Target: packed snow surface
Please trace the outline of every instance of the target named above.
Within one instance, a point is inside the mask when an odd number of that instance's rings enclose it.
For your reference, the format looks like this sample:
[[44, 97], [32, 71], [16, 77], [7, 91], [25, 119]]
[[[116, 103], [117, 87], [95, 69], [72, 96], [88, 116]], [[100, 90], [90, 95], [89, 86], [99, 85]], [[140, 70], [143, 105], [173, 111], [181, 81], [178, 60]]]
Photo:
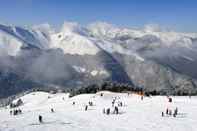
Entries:
[[[101, 92], [94, 94], [84, 94], [69, 98], [68, 94], [60, 93], [56, 94], [52, 94], [41, 92], [34, 92], [21, 97], [21, 98], [24, 103], [25, 104], [19, 108], [22, 109], [22, 114], [14, 116], [9, 114], [10, 109], [2, 108], [0, 110], [0, 131], [110, 131], [177, 131], [197, 131], [197, 97], [172, 97], [172, 103], [169, 103], [167, 97], [164, 96], [146, 97], [141, 101], [141, 96], [133, 94], [121, 93], [102, 92], [104, 96], [100, 96]], [[123, 103], [123, 107], [119, 107], [119, 114], [111, 114], [109, 115], [103, 114], [103, 108], [109, 108], [113, 111], [112, 100], [117, 97], [115, 105], [119, 102]], [[165, 113], [166, 108], [173, 110], [178, 106], [178, 113], [177, 117], [168, 116], [162, 117], [161, 114], [162, 110]], [[89, 101], [93, 101], [93, 106], [89, 106], [87, 111], [85, 111], [85, 105], [87, 105]], [[38, 121], [38, 115], [42, 115], [43, 119], [43, 123], [40, 124]], [[49, 110], [52, 108], [54, 109], [54, 114]], [[75, 101], [75, 105], [71, 104]]]

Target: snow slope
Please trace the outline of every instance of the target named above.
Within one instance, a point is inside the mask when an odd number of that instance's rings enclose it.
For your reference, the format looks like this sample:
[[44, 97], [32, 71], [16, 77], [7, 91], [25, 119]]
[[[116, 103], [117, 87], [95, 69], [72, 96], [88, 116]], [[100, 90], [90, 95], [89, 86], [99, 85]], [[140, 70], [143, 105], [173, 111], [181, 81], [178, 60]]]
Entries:
[[[68, 94], [59, 93], [57, 94], [50, 94], [42, 92], [34, 92], [21, 97], [24, 102], [24, 106], [20, 107], [23, 111], [22, 115], [12, 116], [9, 115], [9, 109], [1, 108], [0, 111], [0, 130], [3, 131], [63, 131], [85, 131], [89, 130], [102, 131], [157, 131], [196, 131], [197, 113], [197, 97], [193, 97], [190, 99], [187, 97], [173, 97], [173, 102], [168, 104], [167, 98], [162, 96], [158, 96], [149, 98], [145, 97], [143, 101], [140, 100], [140, 96], [132, 94], [129, 95], [125, 93], [119, 94], [121, 93], [101, 92], [105, 95], [102, 97], [100, 96], [100, 92], [96, 94], [85, 94], [79, 95], [68, 99]], [[113, 109], [111, 106], [112, 99], [117, 96], [117, 101], [123, 101], [123, 107], [119, 107], [120, 112], [121, 113], [117, 115], [113, 114], [107, 115], [102, 113], [103, 108], [109, 108]], [[178, 107], [179, 113], [176, 118], [165, 116], [167, 117], [161, 117], [161, 112], [166, 110], [167, 106], [170, 110]], [[95, 106], [89, 107], [88, 111], [84, 111], [85, 105], [89, 102], [87, 101], [92, 101]], [[44, 123], [39, 125], [38, 121], [38, 115], [42, 115]], [[50, 108], [54, 108], [54, 113], [50, 113]], [[71, 105], [74, 100], [76, 103], [75, 105]]]

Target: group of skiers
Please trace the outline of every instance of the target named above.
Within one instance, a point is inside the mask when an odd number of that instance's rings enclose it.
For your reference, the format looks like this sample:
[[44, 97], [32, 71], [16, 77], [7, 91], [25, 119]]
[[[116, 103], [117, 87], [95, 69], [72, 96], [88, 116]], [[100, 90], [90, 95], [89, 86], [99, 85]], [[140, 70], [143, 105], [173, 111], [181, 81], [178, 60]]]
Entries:
[[[166, 112], [166, 114], [165, 112], [166, 116], [171, 116], [176, 117], [178, 114], [178, 108], [176, 107], [172, 115], [172, 110], [168, 109], [167, 107]], [[162, 113], [162, 117], [164, 117], [165, 116], [163, 111]]]
[[[168, 108], [167, 108], [165, 112], [166, 113], [162, 112], [162, 116], [163, 118], [166, 114], [166, 116], [171, 116], [176, 117], [178, 114], [178, 108], [176, 107], [172, 113], [172, 110]], [[170, 103], [172, 103], [172, 98], [168, 96], [167, 96], [169, 104]]]
[[22, 114], [22, 110], [20, 109], [15, 109], [10, 111], [10, 115], [17, 115]]
[[[110, 108], [105, 109], [104, 107], [103, 112], [103, 114], [105, 114], [109, 115], [111, 112], [110, 113]], [[117, 106], [115, 106], [114, 109], [115, 110], [111, 113], [114, 114], [119, 114], [119, 110]]]
[[104, 108], [103, 110], [103, 114], [105, 114], [109, 115], [110, 113], [115, 114], [119, 114], [120, 112], [119, 113], [119, 108], [117, 107], [122, 107], [123, 106], [123, 102], [119, 100], [121, 98], [118, 97], [114, 97], [116, 98], [112, 99], [112, 105], [113, 109], [112, 113], [110, 108]]
[[91, 101], [88, 102], [89, 106], [93, 106], [93, 102]]
[[85, 107], [85, 111], [89, 110], [88, 109], [88, 106], [93, 106], [93, 102], [91, 101], [89, 101], [87, 106], [86, 104]]

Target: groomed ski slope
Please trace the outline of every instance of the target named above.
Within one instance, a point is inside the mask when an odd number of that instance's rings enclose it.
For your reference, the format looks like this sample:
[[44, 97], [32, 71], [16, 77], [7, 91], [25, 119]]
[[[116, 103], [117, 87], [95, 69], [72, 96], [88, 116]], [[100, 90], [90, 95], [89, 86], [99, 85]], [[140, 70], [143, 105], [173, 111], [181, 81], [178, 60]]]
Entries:
[[[0, 131], [197, 131], [197, 97], [172, 97], [173, 102], [169, 103], [167, 98], [165, 96], [145, 97], [143, 101], [140, 98], [140, 96], [133, 94], [128, 95], [127, 93], [120, 93], [102, 92], [104, 93], [103, 97], [100, 96], [100, 92], [96, 94], [85, 94], [79, 95], [68, 99], [68, 94], [59, 93], [57, 94], [51, 94], [43, 92], [34, 92], [21, 97], [24, 103], [24, 105], [20, 107], [23, 113], [19, 115], [14, 116], [9, 114], [10, 109], [0, 108]], [[113, 114], [107, 115], [103, 113], [103, 108], [109, 108], [113, 109], [111, 105], [112, 99], [115, 97], [119, 98], [115, 101], [123, 101], [123, 107], [119, 107], [120, 114], [117, 115]], [[177, 106], [180, 112], [176, 118], [170, 116], [161, 117], [161, 112], [168, 108], [174, 110]], [[44, 123], [39, 125], [38, 119], [38, 115], [42, 115]], [[93, 102], [94, 106], [89, 106], [87, 111], [84, 110], [89, 101]], [[51, 113], [50, 108], [53, 108], [55, 112]], [[72, 105], [73, 101], [77, 104]]]

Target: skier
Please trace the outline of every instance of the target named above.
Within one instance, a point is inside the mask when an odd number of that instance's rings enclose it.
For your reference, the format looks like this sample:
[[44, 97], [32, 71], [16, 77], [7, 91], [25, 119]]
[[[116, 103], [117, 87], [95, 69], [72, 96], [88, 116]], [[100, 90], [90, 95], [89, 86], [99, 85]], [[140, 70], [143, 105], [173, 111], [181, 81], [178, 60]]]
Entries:
[[166, 112], [167, 116], [169, 112], [168, 108], [167, 107]]
[[86, 112], [88, 108], [88, 107], [86, 104], [85, 109]]
[[12, 110], [10, 110], [10, 115], [12, 115]]
[[141, 100], [143, 100], [143, 96], [141, 96]]
[[172, 101], [172, 98], [170, 97], [169, 96], [168, 100], [171, 104]]
[[162, 112], [162, 117], [164, 117], [164, 112]]
[[12, 115], [18, 115], [18, 110], [14, 110], [14, 114]]
[[51, 109], [51, 113], [54, 113], [54, 109], [52, 107]]
[[39, 122], [42, 123], [43, 123], [42, 117], [43, 116], [39, 115]]
[[177, 106], [175, 110], [177, 116], [178, 113], [178, 109]]
[[113, 108], [116, 100], [116, 98], [112, 100], [112, 106]]
[[111, 114], [110, 113], [110, 108], [108, 108], [106, 112], [107, 115]]
[[72, 105], [75, 105], [75, 102], [73, 102]]
[[89, 106], [93, 106], [93, 102], [89, 101], [88, 105], [89, 103]]
[[119, 113], [118, 108], [119, 107], [115, 106], [114, 111], [115, 114], [118, 114]]
[[174, 113], [173, 115], [175, 118], [178, 113], [178, 108], [176, 106], [176, 110], [175, 108]]

